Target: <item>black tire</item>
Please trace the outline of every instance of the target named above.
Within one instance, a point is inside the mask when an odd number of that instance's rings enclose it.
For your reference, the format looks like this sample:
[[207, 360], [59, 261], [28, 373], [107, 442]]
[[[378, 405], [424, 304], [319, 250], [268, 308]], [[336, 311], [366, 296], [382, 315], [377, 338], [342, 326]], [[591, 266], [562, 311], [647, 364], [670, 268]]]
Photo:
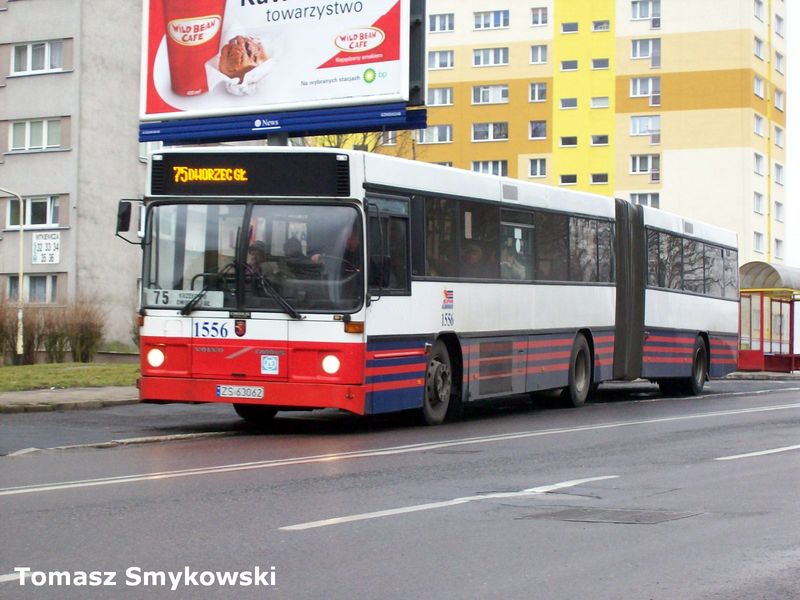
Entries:
[[253, 404], [248, 404], [234, 403], [233, 405], [234, 409], [239, 416], [247, 422], [258, 423], [265, 423], [271, 421], [275, 416], [278, 411], [275, 408], [268, 406]]
[[568, 383], [567, 387], [563, 389], [562, 398], [564, 406], [574, 408], [583, 406], [592, 388], [592, 356], [588, 342], [583, 334], [578, 334], [575, 338], [570, 356]]
[[451, 359], [446, 345], [440, 340], [435, 343], [431, 352], [426, 371], [425, 391], [422, 410], [422, 416], [425, 423], [429, 425], [438, 425], [444, 422], [448, 416], [453, 416], [460, 411], [460, 400], [455, 393], [459, 386], [453, 381], [453, 371]]
[[698, 335], [695, 341], [692, 356], [692, 366], [691, 377], [680, 381], [680, 391], [686, 395], [696, 396], [702, 394], [703, 390], [708, 374], [708, 353], [704, 339]]

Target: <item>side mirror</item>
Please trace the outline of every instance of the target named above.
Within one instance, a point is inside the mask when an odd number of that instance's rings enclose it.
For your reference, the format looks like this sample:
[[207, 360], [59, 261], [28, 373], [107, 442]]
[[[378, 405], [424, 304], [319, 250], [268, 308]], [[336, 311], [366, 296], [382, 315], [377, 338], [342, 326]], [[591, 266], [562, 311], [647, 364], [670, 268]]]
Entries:
[[127, 200], [120, 200], [118, 205], [116, 231], [116, 236], [133, 245], [137, 245], [141, 246], [141, 242], [132, 241], [124, 237], [121, 233], [128, 233], [130, 229], [132, 212], [133, 201]]
[[124, 200], [120, 200], [118, 205], [117, 218], [116, 233], [125, 233], [129, 232], [132, 212], [132, 205], [130, 201]]

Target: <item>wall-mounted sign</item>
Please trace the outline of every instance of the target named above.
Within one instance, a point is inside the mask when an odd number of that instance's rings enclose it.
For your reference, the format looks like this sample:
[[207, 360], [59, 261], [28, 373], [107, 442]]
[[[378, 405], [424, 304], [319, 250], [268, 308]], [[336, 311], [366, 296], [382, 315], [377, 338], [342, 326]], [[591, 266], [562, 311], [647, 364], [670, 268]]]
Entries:
[[60, 260], [60, 232], [32, 232], [32, 264], [41, 265], [59, 264]]
[[146, 121], [234, 115], [409, 101], [409, 64], [410, 0], [144, 0], [145, 19], [141, 119]]

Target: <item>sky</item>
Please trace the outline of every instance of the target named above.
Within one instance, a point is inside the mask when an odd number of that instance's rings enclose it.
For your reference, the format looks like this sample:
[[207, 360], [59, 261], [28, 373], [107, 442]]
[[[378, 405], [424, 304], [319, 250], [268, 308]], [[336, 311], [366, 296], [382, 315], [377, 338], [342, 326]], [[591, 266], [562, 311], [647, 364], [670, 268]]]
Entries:
[[786, 167], [787, 179], [787, 198], [789, 223], [787, 229], [787, 264], [800, 268], [800, 101], [800, 31], [800, 0], [787, 0], [786, 4], [787, 16], [787, 75], [788, 79], [787, 102], [787, 163]]

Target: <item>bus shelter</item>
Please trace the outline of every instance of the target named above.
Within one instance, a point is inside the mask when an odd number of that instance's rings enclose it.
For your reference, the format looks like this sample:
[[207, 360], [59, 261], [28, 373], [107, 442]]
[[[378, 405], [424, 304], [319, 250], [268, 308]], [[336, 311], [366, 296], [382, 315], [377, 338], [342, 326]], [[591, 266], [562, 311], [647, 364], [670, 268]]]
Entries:
[[800, 370], [800, 324], [797, 319], [800, 308], [800, 269], [758, 261], [753, 261], [740, 266], [740, 343], [738, 369], [745, 371], [764, 371], [787, 372]]

